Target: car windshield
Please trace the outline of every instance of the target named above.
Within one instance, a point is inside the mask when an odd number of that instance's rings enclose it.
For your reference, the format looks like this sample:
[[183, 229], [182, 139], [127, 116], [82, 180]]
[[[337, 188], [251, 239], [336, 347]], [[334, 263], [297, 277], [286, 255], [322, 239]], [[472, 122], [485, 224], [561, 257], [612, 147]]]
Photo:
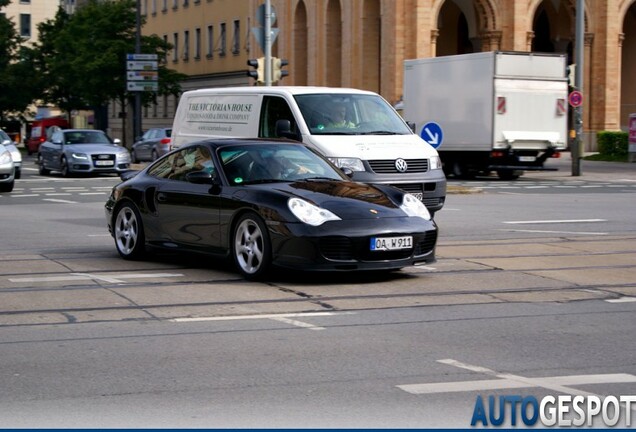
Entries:
[[403, 135], [412, 133], [406, 124], [390, 105], [378, 95], [360, 94], [304, 94], [295, 96], [296, 100], [307, 125], [313, 135]]
[[70, 131], [64, 133], [64, 144], [110, 144], [112, 143], [108, 137], [103, 133], [99, 131]]
[[257, 145], [233, 145], [220, 148], [217, 152], [226, 177], [231, 185], [302, 181], [310, 181], [314, 179], [327, 180], [345, 180], [344, 176], [339, 170], [310, 150], [302, 145], [272, 144]]

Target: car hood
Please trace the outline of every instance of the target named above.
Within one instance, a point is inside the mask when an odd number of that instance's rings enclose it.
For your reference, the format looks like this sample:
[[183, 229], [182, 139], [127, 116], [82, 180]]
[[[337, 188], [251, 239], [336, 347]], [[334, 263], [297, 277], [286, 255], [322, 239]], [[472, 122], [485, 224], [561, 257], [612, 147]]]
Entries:
[[122, 152], [123, 148], [117, 145], [113, 144], [69, 144], [65, 146], [65, 150], [70, 151], [84, 153], [88, 154], [103, 153], [117, 153]]
[[406, 215], [395, 202], [401, 202], [401, 195], [398, 191], [394, 196], [390, 196], [382, 190], [375, 186], [361, 183], [341, 181], [301, 181], [297, 182], [276, 184], [275, 189], [287, 195], [304, 199], [320, 207], [329, 210], [344, 219], [376, 219], [382, 217], [405, 217]]

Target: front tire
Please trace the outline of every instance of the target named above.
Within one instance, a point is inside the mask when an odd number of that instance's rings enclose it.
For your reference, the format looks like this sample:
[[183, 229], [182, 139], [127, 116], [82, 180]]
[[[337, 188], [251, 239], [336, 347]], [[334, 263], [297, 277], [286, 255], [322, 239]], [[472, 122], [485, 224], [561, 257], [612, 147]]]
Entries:
[[13, 181], [9, 183], [0, 183], [0, 192], [12, 192], [12, 191], [14, 187], [14, 181]]
[[45, 167], [44, 160], [41, 154], [38, 154], [38, 162], [39, 168], [38, 170], [40, 175], [48, 175], [50, 174], [50, 170]]
[[119, 254], [122, 258], [129, 260], [133, 260], [141, 258], [145, 253], [145, 238], [142, 220], [139, 212], [135, 205], [128, 201], [117, 208], [113, 229], [113, 231], [116, 247]]
[[264, 223], [260, 217], [253, 213], [247, 213], [240, 217], [236, 224], [232, 238], [232, 255], [237, 268], [244, 278], [251, 280], [258, 280], [263, 278], [269, 271], [271, 264], [271, 244], [268, 232]]
[[61, 169], [60, 167], [61, 175], [64, 177], [69, 177], [70, 175], [70, 173], [68, 163], [66, 157], [63, 156], [61, 159], [60, 163]]

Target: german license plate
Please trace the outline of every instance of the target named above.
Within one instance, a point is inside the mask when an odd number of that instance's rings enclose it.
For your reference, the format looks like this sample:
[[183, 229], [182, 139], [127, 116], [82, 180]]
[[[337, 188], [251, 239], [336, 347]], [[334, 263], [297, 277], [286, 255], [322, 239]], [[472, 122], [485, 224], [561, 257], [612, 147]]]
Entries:
[[520, 162], [533, 162], [537, 159], [536, 158], [535, 156], [519, 156], [519, 158], [518, 158]]
[[370, 251], [386, 251], [406, 249], [411, 249], [413, 246], [413, 241], [412, 236], [402, 236], [398, 237], [372, 237], [370, 241]]
[[409, 193], [415, 197], [420, 201], [424, 200], [423, 199], [423, 193], [421, 192], [417, 192], [413, 193]]
[[95, 163], [96, 166], [110, 166], [114, 165], [114, 161], [110, 160], [99, 160], [95, 161]]

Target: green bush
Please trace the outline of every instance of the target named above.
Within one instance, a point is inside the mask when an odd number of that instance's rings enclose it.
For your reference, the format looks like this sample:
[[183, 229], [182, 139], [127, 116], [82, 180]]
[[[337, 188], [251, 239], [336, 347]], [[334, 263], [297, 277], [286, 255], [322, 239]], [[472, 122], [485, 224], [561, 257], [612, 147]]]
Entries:
[[628, 133], [620, 131], [602, 131], [597, 133], [597, 141], [599, 152], [602, 155], [618, 159], [627, 158], [628, 152]]

